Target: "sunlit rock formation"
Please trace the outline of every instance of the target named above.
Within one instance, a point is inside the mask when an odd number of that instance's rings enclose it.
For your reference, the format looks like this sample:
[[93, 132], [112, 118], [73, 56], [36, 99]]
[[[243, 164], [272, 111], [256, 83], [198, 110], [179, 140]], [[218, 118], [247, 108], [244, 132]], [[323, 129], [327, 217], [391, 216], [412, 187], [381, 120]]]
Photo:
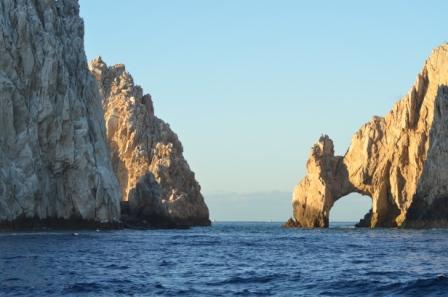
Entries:
[[177, 137], [163, 121], [155, 117], [151, 97], [143, 94], [142, 89], [134, 85], [132, 78], [120, 64], [109, 68], [100, 60], [95, 60], [92, 65], [93, 77], [88, 68], [83, 45], [84, 26], [79, 14], [78, 0], [19, 1], [15, 0], [2, 0], [0, 4], [0, 21], [2, 29], [0, 33], [0, 228], [39, 227], [43, 226], [58, 227], [117, 226], [135, 225], [173, 227], [209, 224], [208, 209], [200, 192], [200, 187], [182, 154], [182, 146]]
[[293, 191], [293, 218], [285, 225], [300, 227], [327, 227], [331, 208], [336, 200], [350, 193], [355, 192], [372, 197], [372, 208], [358, 226], [381, 227], [448, 227], [448, 45], [443, 45], [433, 51], [408, 94], [395, 104], [390, 112], [384, 117], [375, 117], [361, 128], [353, 137], [351, 145], [344, 156], [335, 156], [331, 139], [323, 135], [313, 147], [307, 165], [307, 174]]
[[84, 27], [80, 17], [78, 2], [73, 0], [47, 1], [15, 0], [1, 0], [0, 5], [0, 216], [0, 225], [4, 227], [31, 227], [37, 224], [63, 226], [73, 221], [77, 225], [118, 222], [120, 214], [120, 194], [119, 185], [112, 169], [106, 144], [101, 102], [95, 80], [89, 72], [83, 46]]
[[141, 87], [134, 85], [133, 78], [125, 69], [124, 65], [108, 66], [99, 58], [91, 62], [89, 66], [92, 73], [98, 82], [103, 99], [104, 114], [113, 167], [120, 183], [124, 210], [123, 221], [135, 224], [144, 221], [153, 226], [176, 226], [209, 225], [209, 211], [200, 192], [200, 187], [192, 171], [183, 156], [183, 148], [177, 136], [166, 123], [155, 116], [151, 95], [144, 95]]

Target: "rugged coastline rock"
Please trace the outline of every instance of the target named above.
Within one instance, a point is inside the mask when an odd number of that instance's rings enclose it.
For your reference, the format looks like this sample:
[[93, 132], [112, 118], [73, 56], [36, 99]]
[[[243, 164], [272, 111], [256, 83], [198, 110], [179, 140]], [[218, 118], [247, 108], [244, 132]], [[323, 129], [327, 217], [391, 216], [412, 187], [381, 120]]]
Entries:
[[113, 224], [120, 219], [120, 194], [119, 185], [111, 166], [105, 137], [104, 124], [101, 102], [95, 80], [89, 72], [83, 46], [84, 23], [79, 16], [79, 6], [77, 1], [71, 0], [50, 1], [14, 0], [1, 0], [0, 5], [0, 23], [2, 29], [0, 33], [0, 225], [6, 227], [32, 226], [47, 222], [73, 222], [75, 227], [80, 220], [86, 225]]
[[183, 156], [183, 148], [176, 134], [172, 132], [168, 125], [155, 116], [151, 98], [133, 83], [132, 77], [126, 72], [123, 65], [108, 67], [100, 60], [93, 61], [90, 73], [84, 50], [84, 24], [79, 15], [78, 0], [2, 0], [0, 4], [0, 156], [0, 229], [128, 227], [184, 227], [210, 224], [208, 209], [200, 192], [200, 187]]
[[134, 84], [132, 76], [125, 70], [125, 66], [121, 64], [109, 67], [103, 62], [101, 58], [97, 58], [89, 64], [90, 70], [98, 82], [103, 99], [104, 115], [113, 168], [121, 186], [124, 212], [123, 221], [134, 225], [147, 224], [151, 226], [168, 227], [172, 226], [176, 227], [200, 225], [210, 225], [209, 212], [200, 191], [200, 186], [183, 155], [183, 147], [177, 136], [166, 123], [154, 115], [154, 109], [152, 100], [149, 94], [144, 95], [141, 87]]
[[353, 191], [372, 198], [372, 209], [357, 226], [374, 227], [448, 227], [448, 52], [448, 45], [442, 45], [433, 51], [408, 94], [395, 104], [390, 112], [384, 117], [375, 117], [361, 128], [353, 137], [350, 147], [344, 156], [334, 156], [333, 141], [327, 136], [322, 136], [313, 147], [307, 165], [307, 174], [293, 191], [293, 218], [288, 225], [302, 227], [328, 227], [329, 213], [335, 201]]

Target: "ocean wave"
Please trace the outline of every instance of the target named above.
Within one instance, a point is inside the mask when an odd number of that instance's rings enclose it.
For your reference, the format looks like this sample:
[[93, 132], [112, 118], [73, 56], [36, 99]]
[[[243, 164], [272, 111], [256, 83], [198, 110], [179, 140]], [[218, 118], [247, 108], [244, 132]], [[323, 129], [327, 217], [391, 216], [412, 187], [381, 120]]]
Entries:
[[383, 291], [399, 296], [399, 295], [406, 296], [447, 296], [448, 292], [448, 277], [445, 275], [438, 275], [433, 277], [427, 278], [422, 278], [405, 282], [396, 282], [392, 284], [382, 287], [379, 291]]
[[212, 282], [208, 282], [207, 285], [212, 286], [219, 286], [229, 284], [252, 284], [256, 283], [260, 284], [267, 283], [271, 281], [277, 280], [281, 278], [285, 278], [285, 274], [274, 273], [272, 274], [263, 275], [247, 276], [232, 276], [223, 280], [216, 281]]
[[267, 224], [222, 224], [217, 228], [195, 229], [182, 232], [161, 231], [139, 232], [124, 231], [93, 233], [83, 233], [78, 237], [66, 233], [60, 236], [6, 236], [0, 238], [0, 296], [102, 296], [143, 295], [148, 294], [167, 296], [270, 296], [448, 296], [448, 230], [418, 233], [398, 230], [387, 230], [342, 232], [333, 230], [298, 230], [292, 232]]
[[81, 283], [76, 283], [65, 287], [63, 291], [64, 294], [77, 293], [97, 293], [102, 292], [103, 288], [104, 289], [103, 285], [100, 284], [96, 282], [79, 282]]

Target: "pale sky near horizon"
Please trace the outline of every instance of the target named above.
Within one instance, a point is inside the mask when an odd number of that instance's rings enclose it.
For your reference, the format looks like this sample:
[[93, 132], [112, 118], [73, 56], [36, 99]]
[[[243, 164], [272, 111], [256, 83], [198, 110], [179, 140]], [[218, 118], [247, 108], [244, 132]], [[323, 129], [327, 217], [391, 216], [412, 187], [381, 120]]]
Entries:
[[[432, 1], [426, 5], [421, 1], [293, 1], [233, 0], [219, 1], [197, 0], [150, 1], [146, 0], [119, 1], [103, 0], [80, 0], [81, 14], [85, 22], [85, 46], [88, 59], [101, 55], [107, 64], [124, 63], [136, 82], [152, 95], [157, 116], [169, 123], [182, 140], [186, 157], [201, 185], [212, 216], [220, 220], [239, 219], [214, 199], [224, 199], [222, 193], [244, 193], [257, 201], [255, 193], [289, 193], [305, 173], [305, 164], [311, 147], [321, 134], [327, 134], [334, 140], [336, 153], [344, 155], [354, 132], [375, 115], [384, 115], [399, 98], [407, 93], [432, 49], [448, 40], [447, 12], [448, 1]], [[273, 195], [270, 203], [260, 204], [264, 209], [263, 216], [257, 215], [257, 208], [241, 204], [242, 218], [283, 220], [290, 216], [290, 200], [283, 195]], [[334, 211], [338, 220], [359, 219], [369, 207], [369, 200], [352, 197], [339, 201]], [[268, 209], [277, 202], [285, 207]]]

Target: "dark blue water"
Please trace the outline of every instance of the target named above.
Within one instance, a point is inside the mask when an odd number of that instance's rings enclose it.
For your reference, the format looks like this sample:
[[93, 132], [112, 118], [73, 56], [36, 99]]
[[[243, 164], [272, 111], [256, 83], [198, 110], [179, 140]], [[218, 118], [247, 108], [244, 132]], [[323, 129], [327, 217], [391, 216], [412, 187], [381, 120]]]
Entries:
[[305, 230], [281, 229], [279, 223], [217, 223], [211, 228], [194, 228], [190, 230], [123, 231], [79, 231], [78, 237], [69, 232], [0, 234], [0, 296], [237, 296], [448, 296], [448, 230], [403, 230], [336, 228], [325, 230]]

